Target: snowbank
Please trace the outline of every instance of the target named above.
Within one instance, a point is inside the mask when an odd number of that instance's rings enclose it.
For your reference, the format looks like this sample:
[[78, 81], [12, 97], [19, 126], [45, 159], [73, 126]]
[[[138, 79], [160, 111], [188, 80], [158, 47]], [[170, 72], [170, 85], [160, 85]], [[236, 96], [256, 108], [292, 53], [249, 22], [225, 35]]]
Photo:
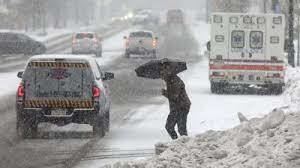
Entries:
[[294, 68], [288, 67], [287, 71], [286, 80], [286, 89], [284, 93], [284, 104], [286, 104], [286, 108], [288, 108], [290, 112], [299, 112], [300, 104], [300, 68]]
[[244, 121], [237, 127], [224, 131], [208, 131], [203, 134], [198, 135], [193, 138], [187, 137], [183, 137], [175, 141], [168, 143], [160, 143], [156, 145], [156, 151], [158, 155], [148, 160], [137, 161], [128, 163], [118, 163], [109, 166], [105, 166], [105, 168], [195, 168], [199, 167], [204, 168], [239, 168], [243, 167], [250, 168], [267, 167], [274, 168], [293, 168], [300, 167], [300, 113], [293, 113], [285, 114], [281, 109], [275, 109], [274, 111], [262, 118], [254, 118], [248, 121]]

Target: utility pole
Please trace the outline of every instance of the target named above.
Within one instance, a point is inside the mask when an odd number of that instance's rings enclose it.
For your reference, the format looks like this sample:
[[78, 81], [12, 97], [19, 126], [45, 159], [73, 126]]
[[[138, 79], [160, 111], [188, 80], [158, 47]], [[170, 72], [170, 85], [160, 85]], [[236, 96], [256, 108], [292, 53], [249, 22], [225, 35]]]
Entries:
[[209, 0], [206, 0], [206, 21], [208, 24], [209, 20], [209, 13], [210, 9]]
[[263, 0], [263, 7], [264, 13], [267, 13], [267, 0]]
[[289, 20], [288, 18], [289, 24], [289, 36], [288, 53], [288, 63], [293, 67], [295, 67], [295, 60], [294, 53], [295, 55], [294, 46], [294, 42], [293, 44], [294, 36], [294, 0], [289, 0]]

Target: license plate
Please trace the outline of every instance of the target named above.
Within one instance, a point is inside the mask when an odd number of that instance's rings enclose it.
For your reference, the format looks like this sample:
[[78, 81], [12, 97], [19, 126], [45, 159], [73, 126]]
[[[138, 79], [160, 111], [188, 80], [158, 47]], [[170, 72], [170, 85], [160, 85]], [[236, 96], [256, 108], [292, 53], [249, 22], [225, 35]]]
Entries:
[[51, 115], [58, 116], [68, 115], [67, 114], [67, 110], [61, 109], [56, 109], [51, 111]]

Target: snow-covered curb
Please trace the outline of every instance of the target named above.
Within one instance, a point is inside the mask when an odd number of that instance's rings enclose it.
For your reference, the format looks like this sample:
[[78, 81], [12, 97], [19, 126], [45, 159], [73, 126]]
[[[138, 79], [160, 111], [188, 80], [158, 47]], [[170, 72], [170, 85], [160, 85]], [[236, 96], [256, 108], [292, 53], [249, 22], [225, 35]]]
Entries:
[[294, 113], [286, 114], [278, 108], [263, 118], [256, 118], [243, 122], [237, 127], [224, 131], [208, 131], [193, 138], [187, 137], [183, 137], [175, 141], [168, 143], [160, 143], [156, 145], [156, 151], [160, 154], [150, 159], [130, 162], [104, 166], [106, 168], [196, 168], [200, 167], [205, 168], [238, 168], [245, 167], [260, 168], [264, 167], [277, 168], [295, 168], [300, 166], [300, 140], [299, 136], [300, 132], [300, 127], [299, 123], [300, 117], [300, 113]]

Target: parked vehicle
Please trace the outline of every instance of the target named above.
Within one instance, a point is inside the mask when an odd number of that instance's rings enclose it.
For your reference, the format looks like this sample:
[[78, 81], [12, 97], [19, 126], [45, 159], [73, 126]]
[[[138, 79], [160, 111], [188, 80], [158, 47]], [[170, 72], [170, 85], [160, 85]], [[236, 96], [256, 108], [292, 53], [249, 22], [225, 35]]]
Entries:
[[20, 54], [31, 55], [42, 54], [46, 52], [46, 48], [44, 44], [35, 40], [24, 34], [11, 32], [0, 32], [0, 54]]
[[285, 71], [284, 54], [284, 47], [285, 37], [284, 39], [285, 23], [284, 16], [279, 14], [256, 14], [234, 13], [214, 13], [211, 18], [212, 22], [211, 29], [211, 38], [209, 46], [210, 50], [209, 72], [209, 76], [211, 84], [211, 93], [222, 92], [225, 86], [246, 86], [255, 85], [269, 89], [271, 93], [279, 94], [283, 91]]
[[147, 56], [149, 55], [155, 58], [156, 58], [157, 50], [157, 42], [158, 38], [156, 37], [154, 37], [153, 32], [147, 31], [138, 31], [134, 32], [131, 32], [129, 36], [130, 37], [124, 37], [124, 38], [126, 41], [126, 46], [125, 57], [129, 58], [131, 54], [139, 55], [143, 55]]
[[94, 54], [98, 57], [101, 57], [102, 55], [102, 45], [101, 38], [94, 32], [78, 32], [80, 33], [76, 33], [73, 35], [72, 50], [72, 54]]
[[38, 55], [29, 59], [24, 72], [19, 72], [18, 77], [22, 79], [21, 83], [17, 90], [16, 102], [17, 124], [17, 132], [22, 138], [36, 137], [38, 132], [38, 124], [41, 122], [50, 122], [59, 125], [65, 125], [69, 123], [89, 124], [92, 125], [94, 135], [100, 136], [104, 136], [105, 132], [109, 130], [110, 99], [108, 85], [106, 81], [114, 78], [114, 73], [103, 72], [95, 60], [90, 56], [83, 55], [79, 57], [74, 55]]

